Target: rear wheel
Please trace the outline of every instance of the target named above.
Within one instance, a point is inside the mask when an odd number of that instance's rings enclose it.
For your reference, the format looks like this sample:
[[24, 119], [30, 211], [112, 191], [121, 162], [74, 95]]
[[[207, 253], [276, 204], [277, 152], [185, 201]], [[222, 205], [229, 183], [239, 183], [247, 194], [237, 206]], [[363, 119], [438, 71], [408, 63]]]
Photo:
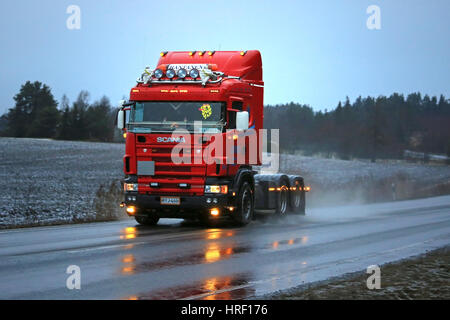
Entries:
[[305, 214], [305, 193], [303, 190], [303, 181], [298, 179], [294, 180], [291, 187], [290, 196], [290, 209], [293, 213], [300, 214]]
[[142, 225], [153, 226], [157, 224], [160, 218], [155, 216], [152, 216], [148, 215], [150, 216], [135, 216], [135, 220], [140, 224]]
[[280, 217], [284, 217], [287, 213], [288, 209], [289, 195], [289, 189], [287, 185], [286, 181], [282, 181], [281, 184], [279, 188], [277, 200], [276, 215]]
[[253, 216], [254, 208], [254, 197], [252, 188], [248, 182], [244, 182], [241, 187], [238, 195], [237, 204], [237, 209], [233, 217], [234, 222], [241, 226], [248, 224], [252, 220]]

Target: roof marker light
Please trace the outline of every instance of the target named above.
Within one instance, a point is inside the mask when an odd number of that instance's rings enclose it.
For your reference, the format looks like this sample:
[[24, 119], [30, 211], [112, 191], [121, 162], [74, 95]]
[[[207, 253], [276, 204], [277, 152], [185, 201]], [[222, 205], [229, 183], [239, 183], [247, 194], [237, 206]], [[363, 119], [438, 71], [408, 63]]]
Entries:
[[210, 56], [211, 56], [216, 52], [214, 51], [209, 51], [208, 54]]
[[160, 56], [163, 57], [169, 52], [166, 51], [164, 51], [160, 53]]
[[199, 51], [198, 55], [199, 53], [199, 56], [203, 56], [205, 53], [205, 51]]
[[243, 56], [248, 52], [246, 51], [241, 51], [240, 54], [242, 56]]
[[217, 71], [218, 69], [218, 68], [217, 64], [208, 64], [207, 66], [209, 67], [207, 68], [213, 71]]
[[191, 56], [195, 55], [196, 51], [190, 51], [189, 54], [189, 56]]

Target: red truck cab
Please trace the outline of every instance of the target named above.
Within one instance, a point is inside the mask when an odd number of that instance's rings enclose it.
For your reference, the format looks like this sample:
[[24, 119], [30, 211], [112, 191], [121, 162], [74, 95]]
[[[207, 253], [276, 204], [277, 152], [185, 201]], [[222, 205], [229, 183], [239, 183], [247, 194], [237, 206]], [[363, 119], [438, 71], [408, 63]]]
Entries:
[[[304, 185], [302, 177], [279, 174], [271, 175], [258, 175], [253, 166], [262, 165], [263, 94], [262, 63], [260, 52], [256, 50], [244, 51], [196, 51], [162, 52], [156, 68], [151, 71], [148, 67], [138, 80], [137, 85], [131, 89], [129, 102], [122, 104], [118, 116], [118, 125], [126, 134], [124, 165], [125, 180], [124, 184], [126, 212], [140, 223], [149, 225], [156, 224], [161, 217], [190, 219], [197, 218], [207, 221], [220, 218], [230, 218], [240, 225], [245, 225], [252, 220], [255, 209], [272, 209], [282, 216], [290, 209], [304, 212]], [[125, 126], [125, 111], [128, 111], [128, 121]]]

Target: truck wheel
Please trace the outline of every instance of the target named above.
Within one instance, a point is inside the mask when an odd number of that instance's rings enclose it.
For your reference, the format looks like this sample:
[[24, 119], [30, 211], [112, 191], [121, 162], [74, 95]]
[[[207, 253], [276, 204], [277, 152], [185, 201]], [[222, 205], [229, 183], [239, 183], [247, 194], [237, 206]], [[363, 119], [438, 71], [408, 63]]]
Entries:
[[135, 216], [135, 220], [140, 224], [142, 225], [153, 226], [157, 224], [160, 218], [155, 216], [152, 216], [148, 215], [150, 216]]
[[237, 200], [237, 210], [233, 215], [233, 219], [235, 223], [241, 226], [247, 225], [251, 221], [253, 217], [254, 207], [254, 197], [252, 189], [248, 182], [244, 182], [240, 189]]
[[290, 209], [293, 213], [305, 215], [305, 193], [303, 190], [304, 182], [301, 180], [297, 178], [292, 182], [292, 187], [295, 187], [295, 190], [291, 190], [290, 193]]
[[277, 200], [276, 215], [280, 217], [284, 217], [287, 214], [289, 202], [289, 189], [288, 185], [286, 181], [282, 180], [281, 183], [280, 189], [278, 192]]

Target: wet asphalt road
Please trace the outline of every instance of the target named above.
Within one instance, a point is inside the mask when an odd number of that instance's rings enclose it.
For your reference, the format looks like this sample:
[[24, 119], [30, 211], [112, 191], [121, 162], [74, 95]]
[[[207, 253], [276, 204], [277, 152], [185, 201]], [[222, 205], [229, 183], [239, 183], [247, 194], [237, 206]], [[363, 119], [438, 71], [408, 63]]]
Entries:
[[[130, 220], [115, 222], [9, 230], [0, 232], [0, 299], [244, 299], [257, 297], [306, 283], [365, 269], [372, 264], [381, 264], [415, 255], [450, 243], [450, 196], [389, 203], [308, 210], [307, 216], [290, 216], [282, 220], [255, 221], [244, 229], [225, 225], [209, 228], [176, 220], [161, 220], [157, 227], [143, 227]], [[70, 290], [66, 288], [67, 268], [70, 264], [81, 267], [81, 290]]]

